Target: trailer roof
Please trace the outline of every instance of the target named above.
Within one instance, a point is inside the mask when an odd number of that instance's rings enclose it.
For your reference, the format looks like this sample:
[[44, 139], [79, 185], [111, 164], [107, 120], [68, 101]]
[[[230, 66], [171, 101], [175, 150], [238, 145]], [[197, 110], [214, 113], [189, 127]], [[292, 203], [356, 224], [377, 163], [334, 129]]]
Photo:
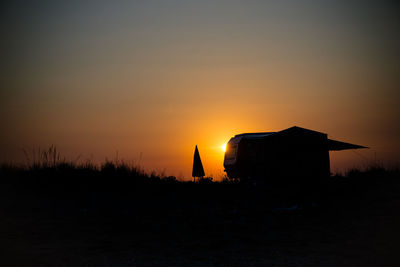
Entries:
[[[298, 126], [294, 126], [287, 129], [277, 132], [269, 132], [249, 133], [245, 133], [234, 135], [237, 143], [243, 138], [248, 139], [261, 139], [273, 135], [290, 135], [288, 136], [295, 135], [327, 135], [324, 133], [320, 132], [303, 128]], [[330, 139], [326, 139], [328, 140], [328, 150], [333, 151], [337, 151], [349, 149], [355, 149], [368, 148], [368, 147], [339, 141]]]
[[258, 133], [244, 133], [236, 135], [234, 136], [237, 137], [242, 137], [246, 138], [253, 139], [266, 137], [276, 133], [277, 132], [260, 132]]

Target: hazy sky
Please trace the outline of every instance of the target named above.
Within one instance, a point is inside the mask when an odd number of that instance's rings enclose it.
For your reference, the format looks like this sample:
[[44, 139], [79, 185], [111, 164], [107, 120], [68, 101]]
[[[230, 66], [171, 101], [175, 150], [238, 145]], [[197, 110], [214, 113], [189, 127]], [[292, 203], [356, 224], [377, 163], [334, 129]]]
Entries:
[[120, 158], [138, 163], [146, 169], [184, 177], [190, 177], [194, 148], [197, 143], [207, 175], [221, 176], [223, 155], [220, 146], [237, 133], [259, 131], [278, 131], [295, 125], [328, 133], [329, 137], [371, 147], [364, 150], [331, 153], [332, 171], [369, 164], [374, 158], [385, 164], [399, 164], [400, 154], [400, 19], [400, 6], [394, 1], [165, 1], [19, 1], [1, 2], [0, 20], [1, 24], [0, 99], [1, 124], [0, 157], [2, 161], [24, 161], [22, 148], [47, 147], [54, 143], [66, 158], [98, 161], [114, 159], [117, 151]]

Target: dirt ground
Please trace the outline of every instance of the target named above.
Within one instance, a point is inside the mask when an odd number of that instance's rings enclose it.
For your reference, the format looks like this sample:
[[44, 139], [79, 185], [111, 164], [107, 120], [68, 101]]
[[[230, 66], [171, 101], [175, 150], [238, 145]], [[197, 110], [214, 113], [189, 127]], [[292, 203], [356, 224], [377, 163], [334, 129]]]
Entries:
[[350, 199], [332, 199], [328, 202], [318, 203], [305, 207], [295, 204], [269, 204], [256, 198], [243, 201], [244, 197], [225, 197], [223, 193], [211, 193], [198, 200], [192, 196], [147, 191], [139, 196], [107, 194], [106, 192], [86, 195], [28, 194], [14, 191], [11, 187], [3, 186], [1, 190], [0, 219], [0, 238], [1, 242], [0, 261], [2, 266], [226, 266], [400, 266], [399, 254], [400, 250], [400, 182], [393, 182], [375, 187]]

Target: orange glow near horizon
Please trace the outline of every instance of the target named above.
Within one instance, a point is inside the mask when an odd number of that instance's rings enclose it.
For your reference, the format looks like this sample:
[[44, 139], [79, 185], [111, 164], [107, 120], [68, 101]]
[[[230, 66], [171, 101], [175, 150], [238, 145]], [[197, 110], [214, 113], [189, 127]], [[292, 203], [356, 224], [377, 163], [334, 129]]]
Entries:
[[[48, 147], [53, 144], [67, 158], [103, 162], [106, 158], [113, 159], [117, 153], [119, 158], [140, 166], [148, 172], [154, 171], [190, 180], [194, 149], [197, 144], [206, 176], [223, 177], [224, 150], [221, 146], [237, 133], [279, 131], [294, 125], [326, 133], [333, 139], [372, 147], [368, 150], [331, 153], [331, 172], [353, 167], [363, 167], [374, 161], [397, 164], [400, 157], [399, 79], [397, 61], [398, 27], [386, 21], [397, 22], [397, 12], [391, 13], [390, 4], [371, 3], [354, 6], [340, 3], [318, 4], [295, 1], [291, 4], [272, 1], [259, 1], [249, 4], [242, 1], [174, 1], [156, 4], [151, 1], [130, 1], [116, 5], [110, 1], [100, 1], [93, 5], [83, 4], [78, 1], [63, 1], [54, 5], [50, 0], [39, 4], [28, 3], [8, 8], [3, 25], [15, 25], [2, 34], [4, 59], [0, 63], [4, 78], [1, 82], [0, 109], [2, 130], [0, 140], [0, 162], [26, 162], [21, 148]], [[374, 14], [375, 20], [365, 20], [367, 14]]]

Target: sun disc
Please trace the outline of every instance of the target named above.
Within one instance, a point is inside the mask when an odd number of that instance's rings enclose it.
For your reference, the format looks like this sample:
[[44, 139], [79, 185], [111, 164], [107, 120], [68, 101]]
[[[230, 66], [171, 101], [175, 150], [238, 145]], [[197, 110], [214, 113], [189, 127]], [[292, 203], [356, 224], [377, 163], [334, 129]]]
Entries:
[[224, 151], [225, 153], [226, 149], [226, 145], [228, 145], [226, 143], [222, 145], [221, 146], [222, 151]]

